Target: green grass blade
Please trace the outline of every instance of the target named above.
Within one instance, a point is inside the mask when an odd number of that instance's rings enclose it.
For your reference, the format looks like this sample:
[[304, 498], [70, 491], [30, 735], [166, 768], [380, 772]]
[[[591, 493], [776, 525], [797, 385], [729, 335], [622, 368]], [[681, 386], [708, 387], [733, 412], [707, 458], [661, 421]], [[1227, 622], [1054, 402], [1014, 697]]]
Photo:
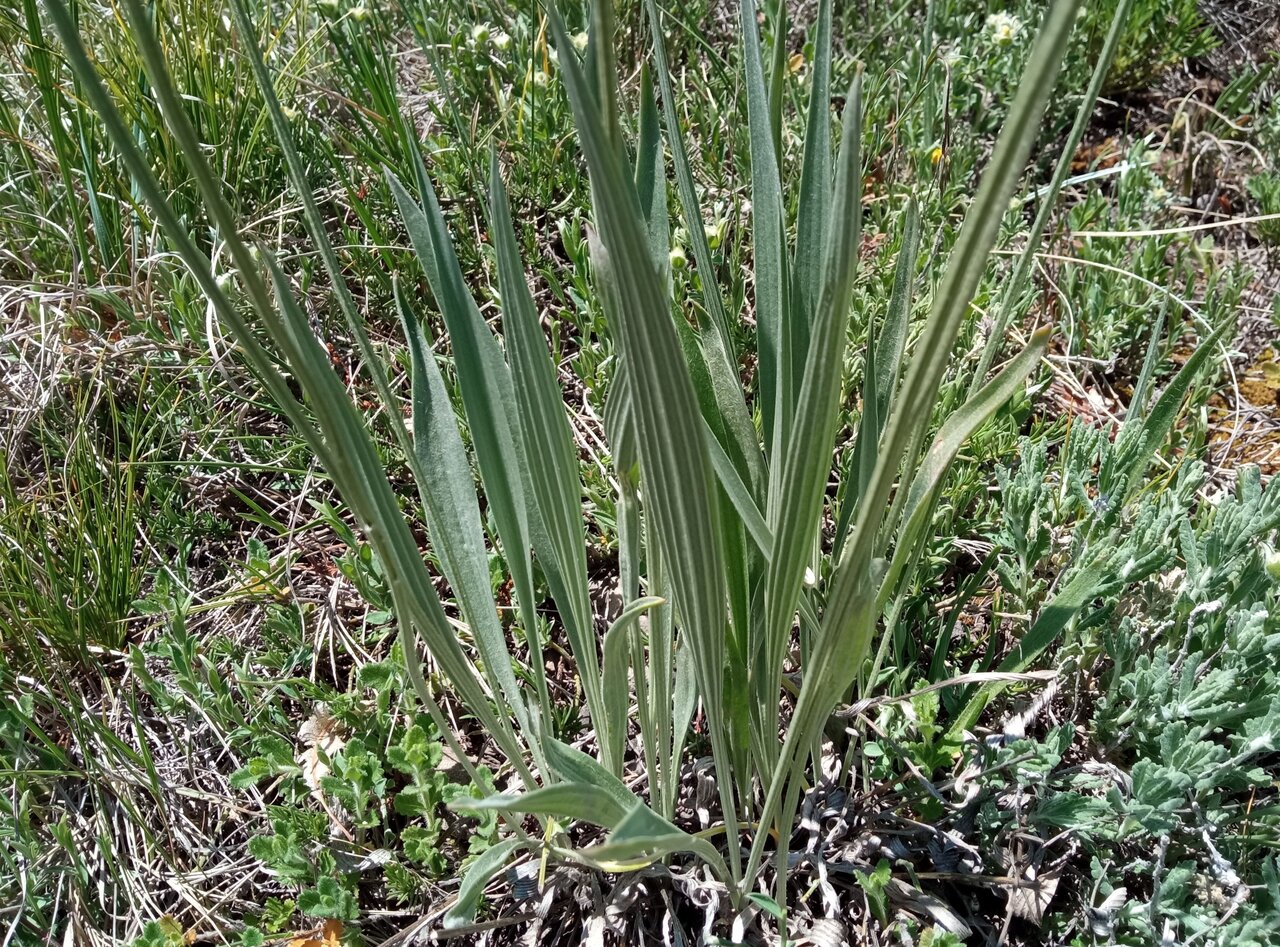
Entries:
[[880, 591], [878, 605], [883, 607], [909, 566], [913, 564], [922, 546], [923, 535], [952, 462], [962, 446], [995, 412], [1021, 389], [1043, 355], [1050, 333], [1047, 327], [1035, 332], [1025, 348], [1005, 365], [999, 373], [947, 419], [935, 437], [911, 483], [904, 509], [904, 521], [885, 580]]
[[1166, 300], [1152, 328], [1142, 366], [1132, 392], [1118, 438], [1125, 438], [1125, 431], [1141, 423], [1152, 381], [1159, 359], [1159, 355], [1162, 345], [1165, 320], [1167, 315], [1168, 301]]
[[[1083, 606], [1096, 597], [1102, 587], [1112, 579], [1105, 556], [1102, 561], [1093, 563], [1081, 569], [1041, 610], [1036, 620], [1013, 652], [999, 666], [998, 671], [1011, 673], [1025, 670], [1033, 660], [1055, 641]], [[983, 685], [966, 704], [953, 722], [949, 732], [950, 738], [959, 739], [963, 732], [973, 727], [990, 701], [1007, 685], [999, 682]]]
[[1089, 85], [1081, 101], [1072, 127], [1061, 147], [1061, 153], [1042, 202], [1012, 274], [1006, 282], [995, 321], [970, 383], [969, 394], [973, 393], [981, 384], [1004, 343], [1004, 335], [1016, 303], [1026, 287], [1032, 264], [1056, 207], [1058, 196], [1067, 177], [1093, 113], [1098, 98], [1113, 61], [1132, 8], [1133, 0], [1119, 0], [1103, 47], [1095, 64]]
[[1180, 410], [1183, 399], [1212, 352], [1219, 344], [1233, 323], [1226, 321], [1201, 342], [1153, 403], [1149, 412], [1138, 427], [1125, 426], [1124, 435], [1117, 447], [1118, 465], [1124, 479], [1124, 489], [1129, 492], [1138, 488], [1140, 474], [1145, 470], [1153, 454], [1168, 435]]
[[788, 63], [787, 44], [788, 22], [786, 4], [782, 2], [772, 4], [771, 18], [771, 59], [769, 83], [769, 106], [770, 124], [774, 143], [773, 149], [778, 161], [780, 174], [784, 155], [783, 142], [783, 123], [782, 114]]

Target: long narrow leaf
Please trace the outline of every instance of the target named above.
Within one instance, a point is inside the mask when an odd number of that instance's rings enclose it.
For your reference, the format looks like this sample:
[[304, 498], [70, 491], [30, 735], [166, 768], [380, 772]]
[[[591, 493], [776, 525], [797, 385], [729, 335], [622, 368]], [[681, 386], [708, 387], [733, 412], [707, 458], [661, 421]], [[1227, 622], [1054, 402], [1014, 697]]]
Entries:
[[[581, 484], [576, 453], [554, 367], [520, 263], [505, 188], [500, 178], [495, 154], [491, 169], [491, 218], [507, 340], [516, 397], [516, 417], [529, 468], [530, 480], [562, 590], [557, 600], [593, 720], [606, 721], [587, 577]], [[622, 760], [606, 755], [606, 765], [619, 771]]]
[[806, 565], [821, 522], [821, 510], [835, 437], [850, 304], [861, 229], [861, 72], [857, 74], [849, 91], [844, 114], [844, 128], [822, 289], [797, 409], [785, 449], [772, 469], [768, 520], [773, 539], [765, 581], [765, 613], [762, 662], [758, 672], [756, 700], [764, 712], [763, 735], [776, 732], [777, 688]]
[[807, 109], [793, 268], [792, 316], [788, 324], [793, 371], [799, 378], [807, 356], [811, 322], [815, 316], [821, 289], [826, 252], [826, 240], [831, 207], [833, 180], [831, 152], [831, 113], [830, 90], [832, 16], [832, 0], [819, 0], [811, 41], [814, 49], [813, 61], [810, 71], [810, 95]]
[[779, 431], [787, 427], [794, 405], [794, 390], [799, 384], [786, 361], [790, 355], [790, 343], [783, 338], [790, 317], [785, 228], [779, 170], [756, 19], [755, 0], [740, 0], [740, 31], [742, 39], [750, 150], [752, 229], [754, 265], [754, 284], [758, 369], [758, 407], [763, 419], [764, 443], [773, 456], [786, 446], [776, 440]]
[[[550, 28], [559, 49], [563, 76], [592, 183], [604, 264], [617, 290], [617, 310], [612, 314], [632, 387], [647, 518], [653, 525], [668, 563], [675, 605], [683, 630], [691, 642], [714, 753], [728, 774], [728, 744], [721, 712], [725, 623], [722, 553], [710, 466], [701, 439], [701, 417], [662, 286], [650, 254], [647, 235], [632, 183], [620, 155], [608, 146], [612, 137], [603, 124], [605, 118], [594, 106], [555, 4], [549, 7]], [[721, 799], [728, 830], [737, 833], [736, 806], [728, 779], [721, 779]]]
[[509, 704], [527, 732], [534, 730], [525, 708], [524, 696], [515, 679], [505, 638], [491, 590], [488, 555], [470, 467], [442, 375], [427, 344], [421, 324], [407, 306], [396, 281], [393, 285], [396, 305], [408, 343], [411, 362], [413, 449], [426, 482], [420, 485], [429, 532], [441, 566], [484, 659], [486, 673], [494, 683], [494, 688]]

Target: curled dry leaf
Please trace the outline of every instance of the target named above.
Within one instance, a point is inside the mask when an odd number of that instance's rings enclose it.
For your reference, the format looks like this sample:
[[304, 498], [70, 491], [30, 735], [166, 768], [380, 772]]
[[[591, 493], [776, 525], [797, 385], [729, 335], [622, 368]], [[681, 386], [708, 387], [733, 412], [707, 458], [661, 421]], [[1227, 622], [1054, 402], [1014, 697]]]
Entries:
[[339, 947], [343, 928], [342, 921], [335, 919], [329, 919], [324, 922], [322, 926], [288, 942], [288, 947]]
[[306, 747], [297, 758], [305, 782], [317, 799], [321, 797], [321, 781], [330, 771], [329, 760], [346, 745], [339, 723], [322, 705], [299, 727], [298, 740]]

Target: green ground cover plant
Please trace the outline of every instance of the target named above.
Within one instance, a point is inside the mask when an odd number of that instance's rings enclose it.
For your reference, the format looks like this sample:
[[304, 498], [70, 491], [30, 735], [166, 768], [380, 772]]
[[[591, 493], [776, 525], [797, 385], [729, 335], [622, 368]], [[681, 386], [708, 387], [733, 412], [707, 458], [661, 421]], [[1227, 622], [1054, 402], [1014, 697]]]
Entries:
[[[1269, 774], [1276, 738], [1271, 618], [1275, 498], [1247, 468], [1229, 499], [1193, 457], [1211, 451], [1207, 404], [1251, 277], [1181, 231], [1129, 239], [1173, 207], [1158, 140], [1135, 141], [1120, 173], [1080, 174], [1073, 163], [1116, 60], [1155, 72], [1202, 47], [1150, 29], [1151, 3], [1027, 6], [965, 38], [962, 5], [926, 4], [900, 47], [848, 56], [832, 5], [819, 3], [799, 44], [782, 9], [734, 8], [725, 47], [697, 34], [696, 13], [594, 4], [511, 17], [499, 9], [384, 10], [334, 4], [280, 11], [191, 8], [172, 35], [205, 37], [201, 61], [134, 1], [120, 7], [131, 43], [117, 61], [74, 9], [25, 7], [7, 49], [46, 88], [42, 116], [72, 115], [39, 147], [14, 109], [4, 145], [43, 185], [6, 191], [29, 206], [9, 269], [79, 294], [64, 339], [150, 338], [149, 369], [100, 395], [58, 395], [84, 427], [47, 411], [4, 448], [4, 743], [10, 778], [3, 849], [19, 941], [70, 925], [161, 945], [200, 930], [223, 942], [377, 942], [421, 914], [463, 938], [500, 938], [518, 897], [547, 897], [569, 943], [593, 930], [641, 943], [667, 929], [732, 941], [818, 938], [822, 923], [873, 923], [927, 943], [1014, 935], [1026, 942], [1144, 942], [1167, 933], [1263, 943], [1276, 906]], [[654, 916], [568, 905], [603, 879], [617, 900], [632, 879], [653, 887]], [[76, 232], [73, 195], [86, 189], [124, 213]], [[217, 848], [237, 852], [258, 880], [216, 891]], [[1007, 904], [954, 892], [963, 875], [1009, 878]], [[966, 96], [998, 121], [998, 140], [950, 124]], [[1097, 413], [1050, 410], [1077, 387]], [[41, 305], [27, 292], [13, 295], [24, 326]], [[191, 747], [183, 760], [158, 750], [167, 734]], [[12, 342], [8, 363], [22, 366], [33, 349]], [[1042, 140], [1057, 153], [1024, 169]]]

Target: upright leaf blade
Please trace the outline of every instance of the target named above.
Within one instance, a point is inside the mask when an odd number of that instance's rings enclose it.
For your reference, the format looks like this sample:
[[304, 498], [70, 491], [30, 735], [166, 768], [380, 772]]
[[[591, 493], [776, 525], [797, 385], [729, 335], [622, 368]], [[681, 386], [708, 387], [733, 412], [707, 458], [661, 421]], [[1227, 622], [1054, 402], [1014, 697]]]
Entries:
[[789, 318], [786, 240], [778, 157], [775, 151], [768, 90], [765, 82], [754, 0], [741, 0], [741, 31], [748, 112], [748, 134], [750, 146], [752, 229], [754, 256], [754, 284], [758, 369], [758, 407], [762, 415], [766, 448], [774, 455], [785, 446], [776, 439], [789, 422], [794, 403], [794, 388], [799, 386], [787, 362], [791, 345], [785, 338]]
[[807, 111], [796, 228], [796, 243], [793, 268], [793, 314], [789, 324], [792, 340], [790, 345], [794, 371], [799, 378], [807, 355], [810, 324], [815, 317], [821, 288], [826, 252], [826, 237], [832, 204], [831, 113], [830, 90], [832, 16], [832, 0], [819, 0], [811, 41], [814, 48], [813, 62], [810, 71], [810, 94]]
[[[577, 456], [555, 371], [519, 259], [508, 202], [495, 155], [491, 165], [491, 221], [515, 395], [515, 414], [537, 506], [560, 587], [557, 602], [576, 661], [592, 720], [607, 723], [587, 577], [581, 484]], [[603, 739], [607, 767], [620, 772], [621, 760], [609, 754], [614, 741]]]
[[804, 573], [821, 521], [821, 510], [834, 442], [850, 304], [861, 226], [861, 75], [860, 70], [850, 88], [844, 115], [844, 130], [822, 288], [796, 413], [783, 453], [773, 460], [767, 524], [774, 538], [766, 569], [763, 653], [757, 677], [758, 689], [755, 699], [763, 712], [763, 735], [776, 732], [778, 687], [786, 645], [791, 630]]
[[526, 731], [532, 729], [523, 694], [517, 683], [490, 586], [489, 561], [471, 471], [442, 375], [428, 346], [420, 323], [407, 306], [396, 280], [393, 284], [396, 305], [409, 347], [411, 364], [413, 448], [423, 480], [418, 483], [432, 544], [466, 621], [471, 628], [495, 689], [508, 702]]
[[[604, 125], [607, 116], [594, 107], [579, 64], [574, 60], [559, 11], [553, 3], [549, 8], [550, 28], [561, 54], [563, 76], [592, 183], [603, 263], [617, 291], [617, 310], [612, 314], [631, 383], [647, 519], [652, 524], [668, 563], [674, 601], [684, 633], [691, 642], [715, 757], [728, 773], [729, 753], [721, 708], [726, 613], [723, 558], [710, 465], [701, 438], [701, 417], [659, 276], [653, 264], [646, 231], [633, 186], [621, 155], [608, 144], [614, 137]], [[728, 779], [721, 779], [721, 801], [730, 832], [737, 833], [736, 806]]]

